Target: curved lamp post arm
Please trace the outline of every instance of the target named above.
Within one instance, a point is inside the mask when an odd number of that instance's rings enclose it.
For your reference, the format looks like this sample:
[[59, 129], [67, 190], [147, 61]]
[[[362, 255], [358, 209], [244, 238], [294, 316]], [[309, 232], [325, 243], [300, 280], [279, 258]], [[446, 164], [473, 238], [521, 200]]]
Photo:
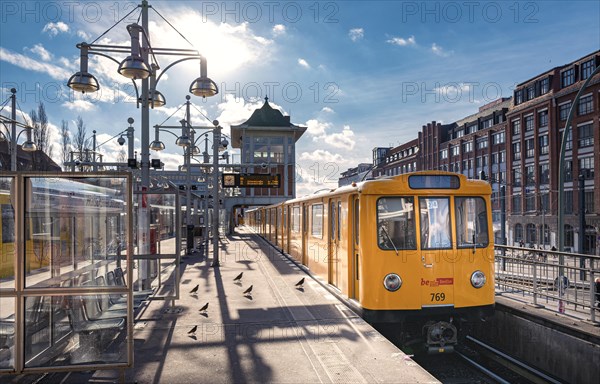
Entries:
[[161, 71], [160, 75], [156, 78], [155, 85], [156, 86], [164, 73], [169, 69], [175, 65], [184, 61], [191, 60], [202, 60], [201, 56], [197, 56], [199, 57], [188, 57], [177, 60], [169, 64], [165, 69]]
[[[90, 52], [89, 52], [109, 59], [113, 61], [118, 64], [120, 64], [120, 62], [114, 58], [106, 54], [100, 52], [94, 51]], [[139, 106], [139, 98], [140, 100], [139, 91], [134, 79], [131, 79], [132, 83], [133, 83], [136, 95], [136, 106]]]

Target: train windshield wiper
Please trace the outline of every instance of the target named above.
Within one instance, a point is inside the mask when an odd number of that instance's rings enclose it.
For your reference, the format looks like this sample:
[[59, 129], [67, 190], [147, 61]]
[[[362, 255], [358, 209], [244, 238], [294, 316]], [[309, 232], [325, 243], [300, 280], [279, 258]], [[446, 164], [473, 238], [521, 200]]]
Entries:
[[382, 231], [390, 242], [393, 247], [395, 251], [397, 256], [399, 255], [399, 252], [392, 239], [389, 235], [385, 227], [386, 226], [383, 226], [381, 227]]

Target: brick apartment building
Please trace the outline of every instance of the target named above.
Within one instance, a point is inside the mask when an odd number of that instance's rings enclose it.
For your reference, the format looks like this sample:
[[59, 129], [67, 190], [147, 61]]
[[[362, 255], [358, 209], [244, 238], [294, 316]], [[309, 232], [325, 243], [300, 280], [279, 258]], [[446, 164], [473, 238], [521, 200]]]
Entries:
[[[557, 245], [558, 185], [560, 147], [566, 119], [573, 100], [585, 81], [600, 63], [600, 49], [568, 64], [556, 67], [517, 85], [512, 98], [498, 99], [479, 108], [478, 112], [450, 124], [441, 124], [434, 121], [423, 126], [416, 139], [395, 147], [378, 147], [373, 150], [373, 177], [391, 176], [418, 170], [443, 170], [461, 173], [471, 178], [487, 177], [492, 186], [492, 209], [497, 242], [500, 234], [502, 201], [506, 210], [505, 228], [508, 245], [523, 241], [528, 244], [549, 247]], [[564, 168], [565, 248], [577, 252], [600, 253], [600, 194], [593, 193], [600, 189], [600, 172], [594, 171], [594, 165], [600, 164], [600, 75], [595, 75], [582, 94], [572, 122], [572, 129], [567, 137]], [[579, 204], [583, 197], [585, 221], [584, 229], [579, 227]], [[580, 175], [584, 186], [583, 190], [579, 189]], [[578, 245], [582, 239], [583, 249]]]

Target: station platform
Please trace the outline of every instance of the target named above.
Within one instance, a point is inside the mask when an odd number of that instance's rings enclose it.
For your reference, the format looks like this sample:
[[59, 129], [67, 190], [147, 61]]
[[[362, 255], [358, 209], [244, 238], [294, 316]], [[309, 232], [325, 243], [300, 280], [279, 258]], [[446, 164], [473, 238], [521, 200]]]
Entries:
[[[220, 240], [220, 267], [211, 267], [212, 260], [193, 255], [182, 258], [181, 299], [172, 304], [154, 300], [137, 315], [134, 328], [134, 367], [125, 371], [125, 383], [405, 383], [437, 383], [437, 380], [350, 310], [296, 265], [242, 226], [236, 234]], [[61, 383], [102, 382], [119, 382], [119, 371], [100, 370], [93, 372], [71, 372]], [[302, 278], [306, 278], [303, 287], [294, 286]], [[244, 272], [240, 282], [234, 282], [234, 278]], [[197, 294], [188, 293], [198, 284]], [[252, 285], [251, 294], [242, 293]], [[198, 311], [208, 303], [207, 311]]]

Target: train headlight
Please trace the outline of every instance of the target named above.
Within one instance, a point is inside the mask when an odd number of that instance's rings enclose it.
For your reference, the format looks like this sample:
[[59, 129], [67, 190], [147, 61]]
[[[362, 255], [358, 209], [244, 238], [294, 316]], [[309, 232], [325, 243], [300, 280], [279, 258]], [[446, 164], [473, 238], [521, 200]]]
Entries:
[[476, 288], [480, 288], [486, 283], [486, 279], [485, 275], [482, 271], [476, 270], [478, 271], [473, 272], [470, 279], [472, 286]]
[[393, 292], [397, 291], [401, 286], [402, 284], [402, 280], [398, 275], [394, 273], [389, 273], [391, 274], [386, 275], [384, 279], [384, 286], [388, 291]]

